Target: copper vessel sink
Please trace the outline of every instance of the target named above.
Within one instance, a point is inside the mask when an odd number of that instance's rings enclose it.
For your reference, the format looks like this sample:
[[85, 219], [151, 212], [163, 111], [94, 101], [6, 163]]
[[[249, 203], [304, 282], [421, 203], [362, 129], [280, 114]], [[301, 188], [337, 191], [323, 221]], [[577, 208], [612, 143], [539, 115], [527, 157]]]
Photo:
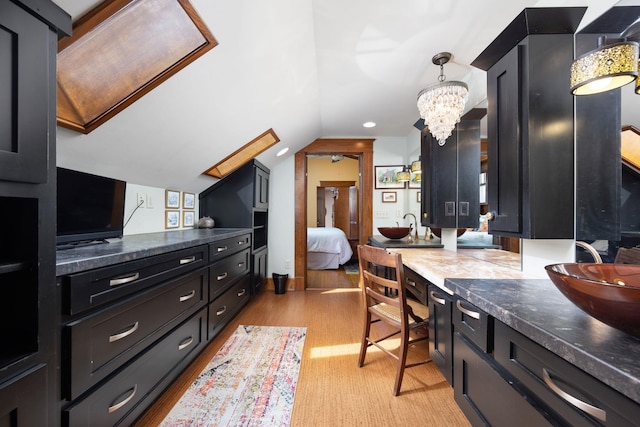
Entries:
[[[430, 228], [433, 234], [437, 237], [441, 237], [441, 228], [434, 228], [432, 227]], [[457, 231], [457, 237], [459, 237], [463, 235], [466, 231], [468, 229], [464, 228], [458, 228]]]
[[383, 236], [389, 239], [401, 239], [410, 234], [412, 227], [379, 227], [378, 230]]
[[597, 319], [615, 328], [640, 338], [640, 265], [634, 264], [581, 263], [550, 264], [544, 268], [555, 285], [568, 299], [585, 312]]

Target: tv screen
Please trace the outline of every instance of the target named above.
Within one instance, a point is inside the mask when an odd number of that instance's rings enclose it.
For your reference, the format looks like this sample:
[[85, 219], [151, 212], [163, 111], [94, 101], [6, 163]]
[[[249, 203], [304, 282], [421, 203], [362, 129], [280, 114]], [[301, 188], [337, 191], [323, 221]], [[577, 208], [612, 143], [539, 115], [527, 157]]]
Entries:
[[58, 167], [57, 172], [57, 244], [77, 244], [83, 242], [87, 243], [101, 241], [110, 238], [120, 238], [123, 234], [123, 225], [126, 182], [114, 179]]

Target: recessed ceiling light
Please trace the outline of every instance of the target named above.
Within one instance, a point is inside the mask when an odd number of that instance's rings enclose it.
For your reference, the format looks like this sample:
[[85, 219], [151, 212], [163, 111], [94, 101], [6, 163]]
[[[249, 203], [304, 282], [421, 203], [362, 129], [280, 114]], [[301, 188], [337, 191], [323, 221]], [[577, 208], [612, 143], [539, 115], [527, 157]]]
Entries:
[[369, 121], [364, 123], [363, 122], [363, 127], [368, 128], [372, 128], [376, 126], [376, 123], [374, 122]]
[[288, 153], [289, 147], [286, 147], [284, 148], [279, 151], [278, 152], [276, 156], [278, 157], [284, 155], [287, 151]]

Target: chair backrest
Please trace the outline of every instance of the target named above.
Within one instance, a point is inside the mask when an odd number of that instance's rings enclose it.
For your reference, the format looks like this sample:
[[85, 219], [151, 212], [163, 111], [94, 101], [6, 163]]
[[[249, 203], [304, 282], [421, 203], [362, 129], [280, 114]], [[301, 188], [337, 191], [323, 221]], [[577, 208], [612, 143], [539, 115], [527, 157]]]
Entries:
[[640, 264], [640, 247], [634, 247], [632, 248], [619, 248], [615, 258], [614, 263], [623, 264]]
[[358, 253], [360, 270], [360, 274], [366, 306], [369, 307], [381, 303], [385, 303], [399, 308], [402, 316], [407, 321], [406, 296], [406, 291], [404, 287], [404, 270], [400, 253], [392, 254], [383, 249], [366, 245], [358, 245]]

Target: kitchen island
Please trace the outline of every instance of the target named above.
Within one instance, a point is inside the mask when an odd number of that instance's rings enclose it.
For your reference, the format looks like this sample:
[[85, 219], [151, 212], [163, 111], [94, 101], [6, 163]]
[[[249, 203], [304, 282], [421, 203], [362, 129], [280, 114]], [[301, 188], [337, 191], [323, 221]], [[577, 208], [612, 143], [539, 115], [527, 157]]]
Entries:
[[[370, 245], [385, 248], [443, 248], [444, 246], [440, 238], [435, 236], [429, 239], [420, 238], [418, 239], [413, 238], [410, 242], [408, 236], [401, 239], [389, 239], [380, 235], [372, 235], [368, 240]], [[501, 249], [500, 245], [493, 244], [492, 237], [485, 232], [477, 232], [469, 231], [457, 238], [456, 243], [457, 248], [462, 249]]]
[[[556, 357], [570, 368], [576, 368], [604, 389], [604, 394], [613, 392], [615, 402], [622, 403], [627, 416], [640, 414], [640, 339], [610, 327], [583, 312], [564, 296], [548, 278], [545, 272], [524, 273], [518, 269], [519, 255], [497, 250], [468, 250], [455, 252], [435, 249], [389, 249], [402, 254], [404, 265], [434, 286], [450, 295], [453, 301], [459, 300], [475, 307], [495, 323], [495, 333], [485, 351], [484, 360], [499, 371], [512, 369], [513, 364], [522, 367], [519, 358], [524, 352], [511, 342], [507, 343], [504, 357], [499, 354], [500, 340], [504, 340], [505, 331], [516, 334], [538, 347], [549, 356], [539, 356], [541, 361]], [[505, 375], [507, 379], [534, 394], [534, 400], [540, 399], [535, 388], [546, 388], [542, 380], [530, 380], [534, 376], [529, 372], [520, 385], [516, 370]], [[601, 397], [600, 391], [590, 390], [596, 396]], [[489, 335], [494, 334], [493, 328], [489, 326]], [[457, 351], [454, 344], [454, 359]]]

